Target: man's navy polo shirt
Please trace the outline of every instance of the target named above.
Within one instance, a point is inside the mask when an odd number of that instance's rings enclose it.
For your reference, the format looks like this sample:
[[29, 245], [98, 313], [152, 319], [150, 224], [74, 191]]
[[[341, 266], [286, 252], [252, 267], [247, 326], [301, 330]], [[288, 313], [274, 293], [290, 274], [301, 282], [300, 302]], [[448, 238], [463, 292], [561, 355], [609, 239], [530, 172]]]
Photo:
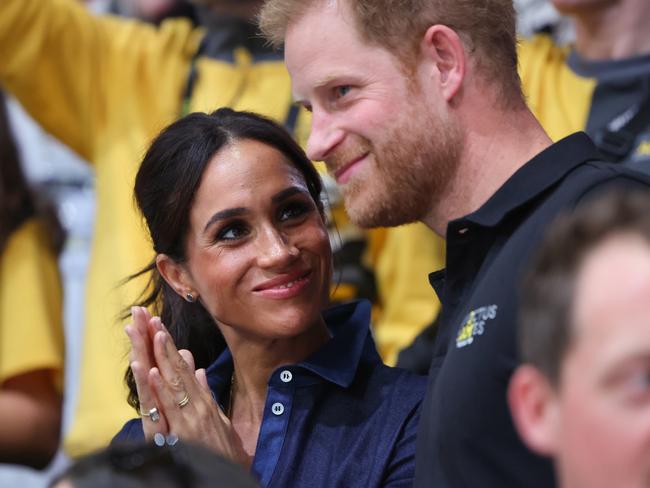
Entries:
[[[262, 486], [308, 488], [329, 487], [412, 487], [414, 473], [415, 441], [421, 403], [426, 385], [426, 378], [413, 375], [403, 370], [385, 366], [379, 357], [369, 330], [371, 308], [368, 301], [360, 301], [331, 308], [323, 314], [332, 335], [331, 340], [304, 362], [276, 369], [269, 380], [264, 414], [252, 467]], [[228, 393], [233, 369], [232, 357], [227, 349], [207, 370], [208, 382], [222, 408]], [[143, 440], [142, 424], [138, 418], [128, 422], [112, 442]]]
[[427, 393], [421, 416], [416, 463], [416, 487], [481, 487], [551, 487], [555, 485], [552, 465], [549, 460], [532, 454], [521, 442], [512, 423], [506, 397], [509, 379], [518, 362], [516, 350], [516, 320], [518, 304], [518, 286], [522, 271], [542, 237], [545, 229], [561, 210], [573, 208], [581, 202], [614, 187], [649, 190], [650, 181], [648, 177], [616, 165], [602, 162], [591, 140], [583, 132], [568, 137], [546, 149], [522, 167], [476, 212], [447, 224], [447, 269], [430, 275], [430, 280], [443, 305], [439, 334], [436, 340]]

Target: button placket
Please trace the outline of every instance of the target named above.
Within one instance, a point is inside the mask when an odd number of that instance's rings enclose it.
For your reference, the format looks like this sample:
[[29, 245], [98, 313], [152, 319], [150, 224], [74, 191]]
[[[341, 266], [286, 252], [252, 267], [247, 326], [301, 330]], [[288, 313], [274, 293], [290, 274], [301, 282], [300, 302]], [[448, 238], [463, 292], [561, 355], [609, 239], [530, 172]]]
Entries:
[[287, 370], [283, 370], [280, 374], [280, 378], [283, 383], [288, 383], [292, 381], [293, 377], [291, 371]]
[[283, 404], [279, 402], [277, 402], [272, 405], [271, 410], [274, 415], [279, 416], [283, 414], [285, 409]]

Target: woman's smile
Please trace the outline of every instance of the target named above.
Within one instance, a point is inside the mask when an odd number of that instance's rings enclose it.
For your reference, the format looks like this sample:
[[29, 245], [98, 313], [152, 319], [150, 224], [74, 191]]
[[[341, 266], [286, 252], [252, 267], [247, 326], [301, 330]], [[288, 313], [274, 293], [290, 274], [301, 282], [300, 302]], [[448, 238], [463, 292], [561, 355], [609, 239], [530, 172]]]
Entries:
[[320, 312], [327, 305], [331, 270], [331, 249], [321, 213], [309, 192], [303, 177], [281, 152], [269, 146], [253, 140], [241, 140], [230, 143], [215, 155], [204, 172], [190, 215], [191, 227], [187, 243], [188, 269], [192, 282], [189, 286], [198, 292], [202, 302], [211, 315], [234, 332], [238, 330], [248, 336], [252, 333], [261, 337], [286, 337], [301, 333], [321, 322]]

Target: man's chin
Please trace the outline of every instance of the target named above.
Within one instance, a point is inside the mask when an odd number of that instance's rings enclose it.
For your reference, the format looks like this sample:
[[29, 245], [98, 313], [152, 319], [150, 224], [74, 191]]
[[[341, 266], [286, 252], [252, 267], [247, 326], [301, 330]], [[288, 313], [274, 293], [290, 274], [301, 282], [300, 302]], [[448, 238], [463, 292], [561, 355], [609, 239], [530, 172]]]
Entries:
[[394, 227], [411, 223], [419, 220], [396, 210], [380, 206], [374, 206], [368, 205], [364, 202], [355, 201], [347, 199], [344, 194], [345, 207], [350, 220], [359, 227], [366, 229], [380, 227]]

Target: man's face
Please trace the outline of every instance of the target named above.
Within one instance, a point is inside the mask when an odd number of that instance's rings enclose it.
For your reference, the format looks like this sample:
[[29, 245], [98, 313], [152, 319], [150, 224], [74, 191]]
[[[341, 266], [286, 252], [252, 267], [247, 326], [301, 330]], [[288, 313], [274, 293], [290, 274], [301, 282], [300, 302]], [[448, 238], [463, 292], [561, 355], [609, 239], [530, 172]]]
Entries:
[[381, 47], [365, 43], [358, 34], [347, 6], [341, 1], [318, 2], [302, 17], [289, 25], [285, 40], [285, 60], [292, 79], [295, 98], [312, 111], [312, 125], [307, 151], [310, 158], [324, 161], [341, 188], [348, 213], [354, 222], [365, 227], [398, 225], [423, 219], [436, 204], [455, 168], [460, 146], [460, 131], [445, 117], [441, 104], [422, 89], [422, 75], [416, 65], [411, 76], [392, 53]]
[[560, 421], [555, 456], [564, 488], [650, 488], [650, 245], [638, 236], [624, 235], [608, 239], [588, 255], [578, 275], [572, 320], [575, 336], [564, 360], [556, 399]]

